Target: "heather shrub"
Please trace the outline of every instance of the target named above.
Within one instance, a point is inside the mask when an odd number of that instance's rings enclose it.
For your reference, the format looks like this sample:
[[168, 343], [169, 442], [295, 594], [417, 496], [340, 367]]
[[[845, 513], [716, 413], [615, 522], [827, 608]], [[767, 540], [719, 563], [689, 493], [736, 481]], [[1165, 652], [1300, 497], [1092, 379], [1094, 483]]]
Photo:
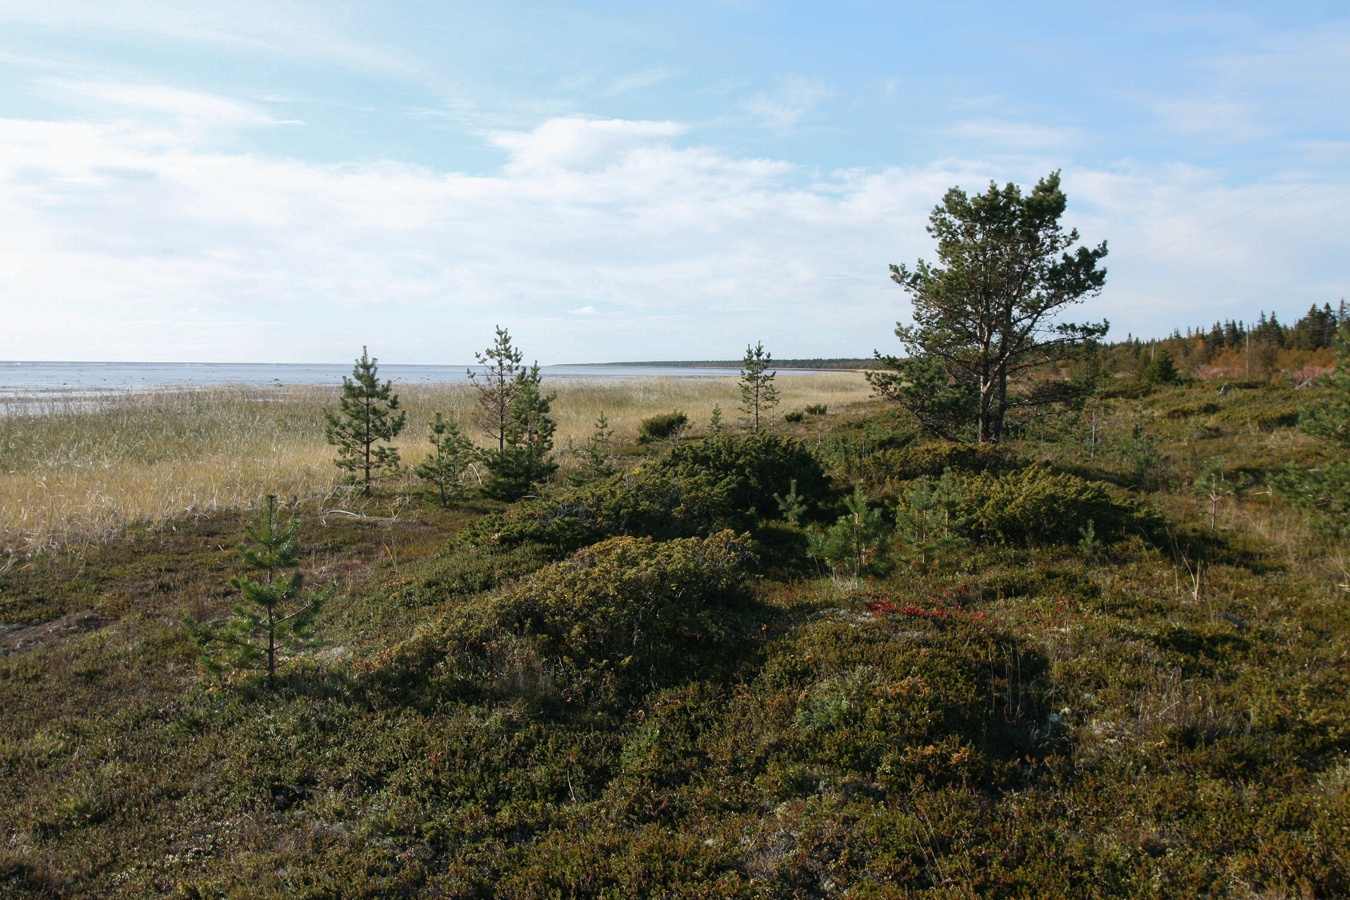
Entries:
[[535, 543], [557, 559], [592, 543], [619, 535], [652, 537], [659, 540], [706, 535], [722, 528], [745, 530], [782, 515], [774, 496], [795, 493], [807, 514], [828, 494], [828, 482], [818, 462], [801, 443], [764, 434], [743, 436], [721, 435], [676, 446], [666, 456], [624, 474], [516, 504], [505, 514], [483, 518], [466, 533], [469, 542], [507, 546]]
[[762, 432], [749, 435], [718, 435], [678, 446], [655, 464], [655, 470], [680, 478], [707, 478], [717, 484], [730, 514], [770, 519], [779, 514], [773, 495], [788, 493], [796, 481], [795, 490], [810, 507], [829, 497], [829, 482], [820, 463], [805, 445], [798, 441]]
[[451, 623], [450, 654], [444, 668], [463, 681], [491, 684], [515, 693], [551, 693], [564, 702], [603, 700], [664, 684], [698, 672], [717, 672], [729, 656], [727, 649], [741, 637], [737, 608], [745, 602], [741, 587], [750, 556], [748, 539], [724, 530], [704, 539], [691, 538], [662, 542], [618, 536], [580, 551], [568, 559], [546, 567]]
[[645, 444], [674, 439], [687, 428], [689, 421], [687, 415], [681, 411], [676, 410], [670, 413], [653, 416], [641, 422], [639, 427], [638, 442]]
[[1056, 472], [1048, 467], [1039, 466], [1000, 475], [985, 473], [964, 479], [962, 487], [965, 495], [964, 510], [975, 536], [1012, 543], [1075, 544], [1090, 524], [1098, 538], [1109, 539], [1119, 536], [1130, 526], [1145, 524], [1152, 519], [1134, 506], [1114, 499], [1103, 485], [1068, 473]]

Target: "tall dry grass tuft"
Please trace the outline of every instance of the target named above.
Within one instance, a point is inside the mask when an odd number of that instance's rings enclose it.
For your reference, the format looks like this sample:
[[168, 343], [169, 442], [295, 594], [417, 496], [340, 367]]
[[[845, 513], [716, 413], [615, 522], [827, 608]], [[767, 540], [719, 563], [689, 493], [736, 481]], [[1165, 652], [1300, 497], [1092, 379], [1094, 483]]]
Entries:
[[[7, 554], [30, 553], [73, 543], [96, 542], [134, 523], [158, 523], [178, 517], [251, 506], [269, 491], [298, 499], [322, 499], [337, 489], [340, 472], [332, 465], [333, 449], [325, 442], [323, 409], [336, 407], [340, 387], [336, 386], [181, 388], [96, 397], [80, 394], [11, 395], [0, 402], [0, 548]], [[735, 423], [739, 396], [735, 378], [638, 378], [609, 381], [545, 381], [546, 389], [556, 390], [557, 446], [584, 443], [601, 412], [605, 413], [618, 441], [632, 441], [643, 418], [679, 408], [701, 427], [720, 404], [724, 422]], [[426, 426], [436, 412], [455, 416], [476, 441], [485, 440], [468, 424], [475, 393], [465, 384], [395, 384], [409, 421], [397, 444], [405, 464], [420, 460], [428, 448]], [[857, 372], [819, 375], [779, 375], [783, 411], [821, 403], [839, 409], [870, 396], [866, 383]]]

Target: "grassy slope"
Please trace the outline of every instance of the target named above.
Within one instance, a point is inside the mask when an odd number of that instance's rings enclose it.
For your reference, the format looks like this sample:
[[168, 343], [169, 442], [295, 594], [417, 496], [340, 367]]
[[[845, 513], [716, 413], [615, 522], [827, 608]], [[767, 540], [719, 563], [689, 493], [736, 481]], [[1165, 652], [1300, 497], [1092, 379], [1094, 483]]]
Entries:
[[[1344, 569], [1259, 482], [1264, 473], [1319, 451], [1288, 426], [1299, 397], [1274, 389], [1232, 391], [1220, 406], [1206, 388], [1103, 403], [1093, 447], [1089, 420], [1046, 423], [1017, 450], [1145, 494], [1166, 513], [1167, 527], [1121, 540], [1086, 562], [1075, 547], [971, 546], [941, 568], [846, 584], [789, 565], [766, 568], [734, 611], [739, 626], [712, 650], [690, 654], [694, 675], [658, 678], [612, 702], [569, 702], [521, 680], [468, 685], [450, 678], [440, 654], [455, 621], [500, 602], [476, 587], [537, 565], [538, 559], [440, 549], [475, 511], [403, 513], [395, 523], [306, 520], [311, 579], [340, 578], [346, 587], [320, 623], [324, 647], [270, 694], [245, 681], [222, 685], [200, 678], [178, 616], [223, 611], [241, 518], [227, 513], [19, 564], [0, 580], [0, 622], [62, 621], [23, 634], [33, 643], [0, 658], [0, 893], [63, 896], [383, 896], [402, 892], [457, 896], [577, 894], [1035, 896], [1333, 896], [1350, 892], [1350, 670]], [[877, 495], [892, 489], [879, 448], [904, 441], [885, 417], [807, 436], [843, 468], [863, 473]], [[1217, 501], [1218, 531], [1209, 532], [1209, 505], [1189, 485], [1214, 462], [1258, 483]]]

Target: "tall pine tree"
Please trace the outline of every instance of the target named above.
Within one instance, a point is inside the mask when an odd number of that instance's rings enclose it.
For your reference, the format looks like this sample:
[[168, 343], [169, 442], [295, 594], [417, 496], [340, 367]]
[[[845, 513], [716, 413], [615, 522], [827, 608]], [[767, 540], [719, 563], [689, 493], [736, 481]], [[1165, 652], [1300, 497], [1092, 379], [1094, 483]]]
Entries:
[[342, 393], [338, 412], [325, 410], [327, 441], [339, 449], [335, 465], [346, 473], [344, 480], [361, 486], [363, 495], [370, 496], [372, 481], [384, 470], [396, 471], [399, 464], [398, 450], [388, 444], [401, 432], [405, 422], [405, 413], [399, 410], [399, 397], [391, 392], [391, 382], [387, 381], [381, 385], [377, 377], [377, 360], [369, 357], [364, 346], [362, 357], [356, 360], [351, 378], [344, 377]]

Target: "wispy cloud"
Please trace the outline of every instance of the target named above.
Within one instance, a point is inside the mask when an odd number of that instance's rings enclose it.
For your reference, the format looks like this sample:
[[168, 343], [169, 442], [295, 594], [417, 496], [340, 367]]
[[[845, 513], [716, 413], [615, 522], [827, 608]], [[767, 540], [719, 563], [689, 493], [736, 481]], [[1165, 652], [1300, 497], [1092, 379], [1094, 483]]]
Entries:
[[673, 73], [667, 69], [658, 67], [630, 73], [616, 78], [601, 93], [608, 96], [620, 95], [655, 86], [670, 79]]
[[981, 153], [999, 153], [1011, 150], [1064, 150], [1080, 140], [1078, 129], [1045, 125], [1030, 122], [993, 119], [978, 119], [960, 123], [949, 131], [952, 135], [973, 145]]
[[214, 95], [161, 84], [145, 84], [49, 79], [39, 84], [50, 91], [62, 94], [67, 101], [83, 105], [92, 105], [105, 113], [112, 109], [140, 114], [149, 113], [166, 115], [185, 122], [231, 128], [280, 124], [281, 122], [254, 105]]
[[783, 78], [775, 91], [756, 94], [745, 103], [745, 108], [770, 128], [787, 128], [795, 125], [832, 95], [822, 80], [793, 76]]

